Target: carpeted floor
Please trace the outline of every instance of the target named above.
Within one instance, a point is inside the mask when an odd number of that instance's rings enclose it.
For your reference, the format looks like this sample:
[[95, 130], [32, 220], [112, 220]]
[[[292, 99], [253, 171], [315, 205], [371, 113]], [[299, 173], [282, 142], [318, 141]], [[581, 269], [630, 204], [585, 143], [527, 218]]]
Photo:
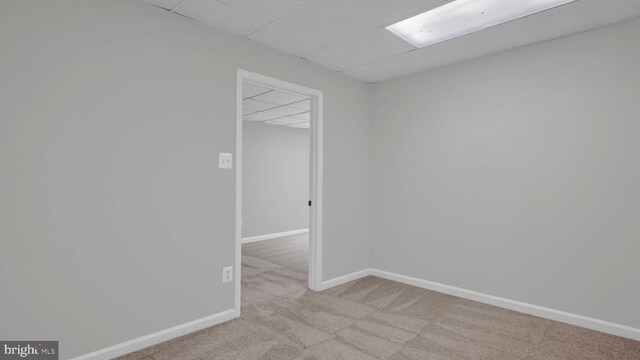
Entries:
[[268, 301], [306, 288], [307, 284], [308, 258], [308, 234], [299, 235], [251, 243], [243, 245], [242, 254], [242, 288], [241, 300], [244, 311], [246, 305]]
[[125, 357], [142, 360], [267, 359], [281, 360], [292, 359], [390, 359], [395, 360], [444, 359], [577, 359], [581, 360], [598, 359], [640, 359], [640, 342], [617, 337], [519, 313], [374, 277], [369, 277], [317, 293], [306, 289], [306, 236], [297, 236], [243, 245], [242, 310], [241, 318], [160, 344]]

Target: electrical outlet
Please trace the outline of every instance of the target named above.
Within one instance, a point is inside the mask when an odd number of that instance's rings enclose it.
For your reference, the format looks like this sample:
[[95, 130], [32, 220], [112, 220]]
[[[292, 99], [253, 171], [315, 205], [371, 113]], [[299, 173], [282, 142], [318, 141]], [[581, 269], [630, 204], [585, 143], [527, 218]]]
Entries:
[[233, 279], [233, 267], [231, 266], [227, 267], [224, 267], [223, 269], [222, 282], [224, 283], [231, 282]]

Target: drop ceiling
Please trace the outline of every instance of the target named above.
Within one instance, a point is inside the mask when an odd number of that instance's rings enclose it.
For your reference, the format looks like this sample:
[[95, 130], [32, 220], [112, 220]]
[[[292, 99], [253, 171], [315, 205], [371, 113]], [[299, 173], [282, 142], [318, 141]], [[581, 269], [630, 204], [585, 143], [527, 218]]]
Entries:
[[249, 83], [243, 83], [243, 121], [260, 122], [267, 124], [295, 128], [304, 128], [308, 129], [310, 125], [310, 99], [304, 96], [281, 91], [260, 86]]
[[396, 22], [446, 3], [442, 0], [143, 0], [178, 14], [194, 19], [219, 30], [244, 37], [281, 51], [306, 59], [320, 66], [340, 72], [348, 76], [370, 82], [377, 82], [539, 42], [545, 41], [592, 29], [640, 16], [640, 0], [578, 0], [560, 7], [424, 48], [418, 49], [387, 31], [385, 27]]

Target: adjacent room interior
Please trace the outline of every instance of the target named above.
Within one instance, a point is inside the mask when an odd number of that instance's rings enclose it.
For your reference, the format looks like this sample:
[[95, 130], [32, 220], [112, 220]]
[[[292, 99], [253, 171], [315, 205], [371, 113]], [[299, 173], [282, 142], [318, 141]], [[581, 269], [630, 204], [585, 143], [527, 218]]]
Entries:
[[89, 360], [316, 359], [409, 360], [432, 359], [597, 359], [640, 360], [640, 104], [640, 0], [0, 0], [0, 357]]
[[249, 305], [272, 300], [308, 287], [309, 228], [310, 216], [308, 202], [310, 198], [311, 99], [306, 96], [251, 83], [242, 82], [242, 194], [241, 305]]

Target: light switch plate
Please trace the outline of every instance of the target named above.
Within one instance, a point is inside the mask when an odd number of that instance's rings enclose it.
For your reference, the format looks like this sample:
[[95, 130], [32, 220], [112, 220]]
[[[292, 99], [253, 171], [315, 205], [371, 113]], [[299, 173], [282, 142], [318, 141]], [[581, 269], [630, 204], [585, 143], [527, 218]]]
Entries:
[[232, 154], [228, 153], [219, 153], [219, 168], [222, 169], [231, 169], [232, 167]]
[[231, 266], [227, 267], [224, 267], [223, 269], [223, 273], [222, 282], [224, 283], [231, 282], [233, 279], [233, 267]]

